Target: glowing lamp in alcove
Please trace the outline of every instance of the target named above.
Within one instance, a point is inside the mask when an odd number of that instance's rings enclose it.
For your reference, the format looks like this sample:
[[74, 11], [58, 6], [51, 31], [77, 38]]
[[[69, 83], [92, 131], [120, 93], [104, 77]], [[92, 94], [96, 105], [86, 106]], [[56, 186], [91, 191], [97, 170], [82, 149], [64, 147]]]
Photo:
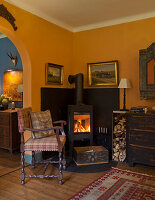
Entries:
[[3, 93], [12, 98], [12, 101], [22, 101], [22, 93], [20, 92], [18, 92], [18, 85], [19, 85], [23, 83], [23, 71], [21, 70], [13, 70], [11, 71], [7, 71], [3, 73]]

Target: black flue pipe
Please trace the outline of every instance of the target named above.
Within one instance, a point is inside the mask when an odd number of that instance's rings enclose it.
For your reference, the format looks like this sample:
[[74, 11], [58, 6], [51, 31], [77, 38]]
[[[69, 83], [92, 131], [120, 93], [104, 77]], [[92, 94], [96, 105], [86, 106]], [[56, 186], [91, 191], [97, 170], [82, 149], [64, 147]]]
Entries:
[[83, 104], [83, 74], [81, 73], [79, 73], [75, 75], [69, 75], [68, 80], [70, 84], [75, 83], [75, 87], [76, 99], [76, 104], [79, 105]]

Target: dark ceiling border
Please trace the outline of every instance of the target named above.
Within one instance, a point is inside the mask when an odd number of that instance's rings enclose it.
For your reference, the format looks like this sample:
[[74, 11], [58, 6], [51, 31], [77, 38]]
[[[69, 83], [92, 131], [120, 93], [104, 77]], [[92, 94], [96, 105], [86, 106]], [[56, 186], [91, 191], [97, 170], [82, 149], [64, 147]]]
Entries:
[[15, 20], [15, 19], [12, 15], [2, 3], [0, 6], [0, 16], [6, 19], [12, 26], [15, 32], [17, 29], [17, 27], [14, 22]]

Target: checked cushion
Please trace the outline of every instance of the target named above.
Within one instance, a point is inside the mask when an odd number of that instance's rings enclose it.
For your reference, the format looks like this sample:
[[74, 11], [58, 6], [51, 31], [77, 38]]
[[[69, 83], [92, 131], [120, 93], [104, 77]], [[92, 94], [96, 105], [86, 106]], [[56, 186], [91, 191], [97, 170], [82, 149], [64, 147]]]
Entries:
[[[27, 141], [24, 146], [25, 151], [58, 151], [58, 143], [56, 137], [56, 135], [54, 135], [52, 136], [38, 139], [34, 139], [32, 138]], [[61, 135], [59, 135], [61, 144], [62, 146], [63, 147], [65, 143], [66, 139], [66, 137]]]
[[[47, 111], [35, 112], [30, 112], [32, 127], [32, 128], [36, 129], [40, 129], [53, 128], [53, 126], [50, 110], [45, 110]], [[55, 135], [55, 134], [54, 130], [49, 130], [51, 131], [46, 131], [40, 132], [42, 131], [34, 132], [32, 133], [32, 137], [35, 138], [41, 138], [53, 135]]]

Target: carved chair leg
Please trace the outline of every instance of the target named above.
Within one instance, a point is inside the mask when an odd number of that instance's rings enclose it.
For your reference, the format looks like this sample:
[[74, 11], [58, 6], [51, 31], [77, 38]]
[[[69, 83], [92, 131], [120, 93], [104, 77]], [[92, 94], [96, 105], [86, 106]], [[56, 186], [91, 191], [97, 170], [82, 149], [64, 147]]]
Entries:
[[66, 168], [66, 159], [65, 155], [66, 157], [65, 152], [65, 145], [63, 148], [63, 159], [62, 162], [64, 171]]
[[21, 154], [21, 167], [22, 165], [21, 172], [21, 178], [20, 176], [21, 180], [21, 183], [22, 185], [25, 184], [25, 177], [24, 164], [24, 151], [22, 151]]
[[35, 166], [35, 153], [36, 152], [32, 151], [32, 167], [34, 170]]
[[59, 175], [58, 173], [59, 184], [62, 184], [62, 152], [59, 152]]

